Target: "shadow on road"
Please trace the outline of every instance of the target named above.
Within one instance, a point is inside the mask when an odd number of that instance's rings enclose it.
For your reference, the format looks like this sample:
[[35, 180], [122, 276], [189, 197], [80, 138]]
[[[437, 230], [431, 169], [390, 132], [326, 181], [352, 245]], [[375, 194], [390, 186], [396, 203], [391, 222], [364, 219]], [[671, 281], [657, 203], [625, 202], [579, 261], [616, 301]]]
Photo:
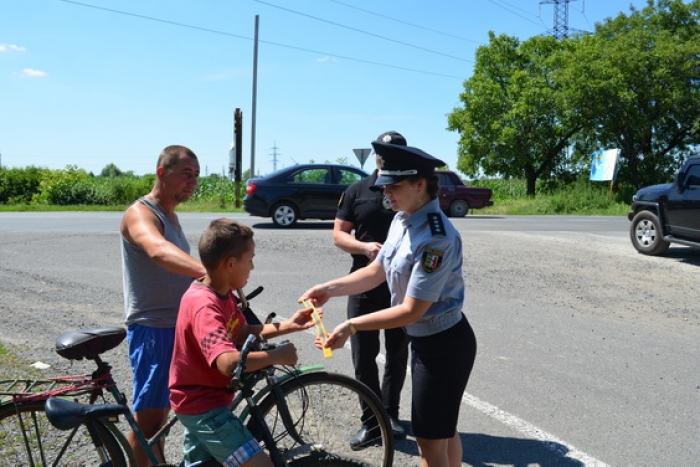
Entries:
[[671, 246], [663, 256], [667, 258], [676, 259], [682, 263], [689, 264], [695, 266], [700, 266], [700, 248], [692, 247], [687, 247], [683, 246], [675, 247]]
[[[558, 443], [527, 439], [492, 436], [484, 434], [466, 433], [460, 433], [463, 447], [463, 457], [462, 462], [474, 467], [490, 467], [494, 465], [503, 465], [519, 467], [534, 465], [541, 467], [584, 467], [583, 463], [578, 460], [566, 457], [568, 451], [567, 447]], [[395, 450], [411, 455], [418, 456], [417, 443], [411, 439], [396, 441]]]
[[279, 227], [275, 224], [271, 222], [267, 223], [257, 223], [252, 226], [257, 229], [266, 230], [282, 230], [280, 231], [289, 230], [333, 230], [333, 222], [298, 222], [291, 226], [287, 227]]

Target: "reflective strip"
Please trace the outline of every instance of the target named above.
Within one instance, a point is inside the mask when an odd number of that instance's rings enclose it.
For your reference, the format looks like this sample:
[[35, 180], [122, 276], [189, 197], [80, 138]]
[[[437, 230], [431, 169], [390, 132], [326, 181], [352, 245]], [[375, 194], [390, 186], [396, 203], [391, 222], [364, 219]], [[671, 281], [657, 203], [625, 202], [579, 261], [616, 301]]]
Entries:
[[406, 170], [402, 171], [398, 170], [391, 171], [393, 170], [381, 170], [379, 171], [379, 175], [401, 176], [410, 175], [416, 175], [419, 171], [414, 169], [412, 170]]

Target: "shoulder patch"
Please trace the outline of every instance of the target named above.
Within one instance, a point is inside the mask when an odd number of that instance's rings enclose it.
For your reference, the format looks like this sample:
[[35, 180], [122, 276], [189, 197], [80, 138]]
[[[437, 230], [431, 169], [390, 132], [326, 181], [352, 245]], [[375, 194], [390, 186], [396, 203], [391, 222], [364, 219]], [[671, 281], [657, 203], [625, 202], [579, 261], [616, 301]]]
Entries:
[[426, 273], [430, 273], [434, 272], [440, 268], [444, 254], [444, 251], [441, 251], [429, 248], [426, 248], [422, 256], [421, 266]]
[[439, 213], [434, 212], [426, 214], [427, 216], [432, 236], [440, 235], [444, 236], [446, 234], [444, 225], [442, 217]]

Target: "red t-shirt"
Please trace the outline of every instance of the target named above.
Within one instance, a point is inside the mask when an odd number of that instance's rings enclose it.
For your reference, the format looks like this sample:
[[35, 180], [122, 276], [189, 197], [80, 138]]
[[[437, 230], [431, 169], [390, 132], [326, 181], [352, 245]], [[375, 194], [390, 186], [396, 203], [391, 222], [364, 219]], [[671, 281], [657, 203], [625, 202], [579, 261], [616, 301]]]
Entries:
[[230, 382], [230, 376], [225, 376], [216, 368], [215, 361], [218, 356], [225, 352], [236, 350], [234, 342], [237, 334], [245, 322], [245, 318], [232, 291], [226, 296], [222, 296], [196, 279], [182, 297], [176, 326], [174, 349], [169, 375], [170, 403], [176, 413], [187, 415], [201, 414], [213, 409], [230, 405], [234, 394], [225, 388]]

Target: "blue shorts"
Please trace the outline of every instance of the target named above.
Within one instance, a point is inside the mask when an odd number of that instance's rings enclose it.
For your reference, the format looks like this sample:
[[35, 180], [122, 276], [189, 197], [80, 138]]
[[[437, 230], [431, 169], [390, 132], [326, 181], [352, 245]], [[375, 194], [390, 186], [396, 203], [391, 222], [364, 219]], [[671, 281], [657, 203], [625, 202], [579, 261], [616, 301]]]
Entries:
[[127, 329], [127, 337], [129, 349], [129, 356], [133, 374], [133, 410], [137, 412], [144, 409], [154, 408], [159, 409], [169, 407], [169, 372], [173, 350], [175, 328], [157, 328], [134, 324], [130, 324]]
[[198, 415], [188, 415], [176, 414], [179, 420], [185, 428], [184, 441], [184, 458], [186, 467], [213, 458], [225, 467], [239, 467], [262, 451], [262, 447], [249, 431], [231, 411], [229, 407], [223, 407]]

